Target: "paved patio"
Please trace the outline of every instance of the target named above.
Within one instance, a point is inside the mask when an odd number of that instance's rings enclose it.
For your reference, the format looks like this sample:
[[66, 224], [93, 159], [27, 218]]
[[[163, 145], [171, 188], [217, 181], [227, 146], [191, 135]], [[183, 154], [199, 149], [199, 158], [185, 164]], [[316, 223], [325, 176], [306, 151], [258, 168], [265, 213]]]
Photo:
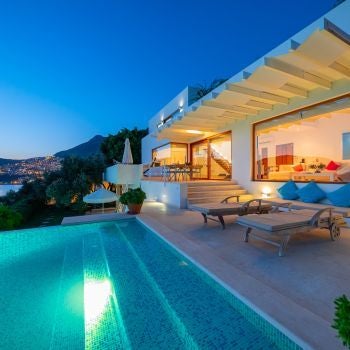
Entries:
[[256, 240], [247, 243], [242, 242], [244, 228], [235, 223], [235, 217], [226, 217], [227, 229], [222, 231], [220, 224], [213, 222], [203, 223], [201, 215], [194, 212], [172, 208], [160, 203], [145, 203], [140, 219], [196, 261], [263, 312], [313, 348], [322, 349], [344, 349], [336, 337], [336, 332], [331, 328], [334, 312], [333, 300], [344, 293], [350, 296], [350, 229], [342, 229], [341, 240], [334, 242], [330, 242], [328, 230], [316, 230], [295, 237], [291, 240], [285, 257], [278, 257], [277, 248]]

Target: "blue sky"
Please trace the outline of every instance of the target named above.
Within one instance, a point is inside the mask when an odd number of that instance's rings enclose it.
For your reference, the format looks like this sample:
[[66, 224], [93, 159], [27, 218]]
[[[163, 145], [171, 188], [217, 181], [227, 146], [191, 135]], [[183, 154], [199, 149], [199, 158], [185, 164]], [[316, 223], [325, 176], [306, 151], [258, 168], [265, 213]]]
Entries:
[[239, 1], [225, 0], [179, 0], [175, 1], [155, 0], [119, 0], [89, 1], [62, 0], [24, 1], [12, 0], [1, 4], [0, 22], [0, 158], [22, 158], [52, 154], [86, 141], [97, 134], [107, 135], [116, 133], [121, 127], [147, 127], [147, 120], [187, 85], [206, 84], [217, 78], [230, 77], [331, 9], [335, 0], [308, 1], [302, 0]]

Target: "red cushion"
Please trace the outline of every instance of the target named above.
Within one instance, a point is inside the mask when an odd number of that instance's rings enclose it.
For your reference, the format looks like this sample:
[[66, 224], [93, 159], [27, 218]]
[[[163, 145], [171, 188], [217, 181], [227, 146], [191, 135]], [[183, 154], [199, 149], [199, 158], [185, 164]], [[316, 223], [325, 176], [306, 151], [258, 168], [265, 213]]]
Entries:
[[293, 167], [294, 171], [299, 172], [303, 171], [304, 170], [302, 165], [301, 164], [297, 164], [299, 165], [296, 165]]
[[333, 162], [335, 161], [330, 161], [326, 167], [326, 170], [337, 170], [340, 166], [340, 164]]

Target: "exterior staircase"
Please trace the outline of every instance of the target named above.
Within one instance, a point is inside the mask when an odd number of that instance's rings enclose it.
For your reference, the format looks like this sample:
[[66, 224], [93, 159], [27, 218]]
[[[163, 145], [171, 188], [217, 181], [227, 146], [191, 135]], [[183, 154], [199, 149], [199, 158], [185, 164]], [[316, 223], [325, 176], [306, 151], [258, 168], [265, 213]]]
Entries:
[[231, 175], [232, 167], [231, 163], [227, 160], [222, 158], [217, 158], [213, 157], [213, 158], [227, 173]]
[[236, 195], [240, 195], [239, 202], [244, 202], [254, 198], [251, 194], [250, 194], [243, 188], [234, 181], [197, 181], [188, 183], [187, 190], [187, 204], [210, 203], [219, 203], [225, 198], [229, 196]]

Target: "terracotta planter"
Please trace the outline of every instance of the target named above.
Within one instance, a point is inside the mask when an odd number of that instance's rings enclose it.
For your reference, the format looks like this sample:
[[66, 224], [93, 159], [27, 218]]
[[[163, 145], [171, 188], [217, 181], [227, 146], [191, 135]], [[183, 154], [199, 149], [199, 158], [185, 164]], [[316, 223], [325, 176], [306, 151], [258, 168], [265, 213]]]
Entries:
[[130, 203], [128, 205], [128, 214], [139, 214], [141, 210], [142, 204], [138, 204]]

